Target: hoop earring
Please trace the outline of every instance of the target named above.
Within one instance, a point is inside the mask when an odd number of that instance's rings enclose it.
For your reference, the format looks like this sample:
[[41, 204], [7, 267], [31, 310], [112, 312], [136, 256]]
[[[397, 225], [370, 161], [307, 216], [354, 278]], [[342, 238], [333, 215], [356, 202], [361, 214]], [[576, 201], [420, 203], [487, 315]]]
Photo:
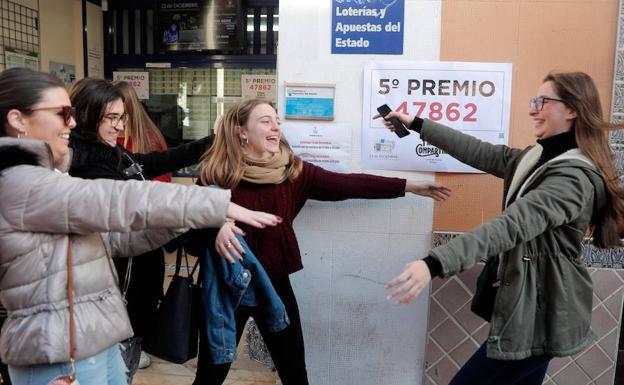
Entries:
[[249, 144], [248, 138], [245, 138], [243, 142], [243, 140], [242, 137], [240, 143], [242, 148], [243, 147], [244, 147]]
[[23, 137], [27, 137], [28, 135], [29, 134], [25, 131], [22, 135], [22, 132], [18, 132], [17, 138], [20, 139]]

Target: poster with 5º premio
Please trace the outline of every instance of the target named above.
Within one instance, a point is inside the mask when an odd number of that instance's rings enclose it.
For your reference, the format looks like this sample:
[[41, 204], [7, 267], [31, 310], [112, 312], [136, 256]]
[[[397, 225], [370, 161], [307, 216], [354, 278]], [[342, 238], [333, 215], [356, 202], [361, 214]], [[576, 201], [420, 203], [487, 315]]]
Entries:
[[383, 120], [371, 118], [377, 113], [377, 107], [386, 104], [394, 111], [399, 111], [440, 123], [482, 140], [495, 144], [508, 144], [510, 118], [512, 63], [442, 62], [419, 62], [377, 61], [366, 64], [364, 70], [362, 136], [362, 169], [473, 173], [479, 171], [456, 160], [442, 150], [420, 139], [420, 135], [412, 131], [410, 135], [400, 138], [384, 126]]

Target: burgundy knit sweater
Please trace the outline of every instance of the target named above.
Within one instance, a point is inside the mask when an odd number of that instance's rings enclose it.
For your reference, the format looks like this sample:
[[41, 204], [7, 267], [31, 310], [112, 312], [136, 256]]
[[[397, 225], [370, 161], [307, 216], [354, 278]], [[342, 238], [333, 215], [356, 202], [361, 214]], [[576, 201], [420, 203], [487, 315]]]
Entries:
[[382, 199], [401, 197], [405, 195], [406, 180], [363, 174], [345, 174], [331, 172], [304, 161], [302, 173], [292, 182], [287, 180], [279, 184], [253, 184], [242, 180], [232, 192], [232, 201], [247, 208], [276, 214], [283, 218], [283, 222], [274, 227], [269, 227], [262, 229], [241, 226], [247, 234], [245, 239], [271, 278], [279, 278], [284, 277], [303, 268], [299, 247], [293, 228], [293, 221], [308, 199], [324, 201], [338, 201], [351, 198]]

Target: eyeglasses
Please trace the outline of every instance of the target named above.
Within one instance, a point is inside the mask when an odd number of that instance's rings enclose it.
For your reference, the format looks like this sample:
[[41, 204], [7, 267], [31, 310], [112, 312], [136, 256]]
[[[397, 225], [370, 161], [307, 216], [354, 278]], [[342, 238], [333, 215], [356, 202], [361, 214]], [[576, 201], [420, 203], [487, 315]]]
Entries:
[[62, 117], [66, 125], [70, 125], [72, 119], [76, 120], [76, 111], [74, 107], [70, 106], [61, 106], [57, 107], [50, 107], [32, 108], [27, 110], [32, 112], [36, 111], [53, 110], [59, 110], [56, 114]]
[[104, 116], [103, 119], [105, 119], [109, 121], [112, 127], [117, 127], [120, 121], [124, 126], [127, 124], [128, 120], [128, 115], [124, 113], [124, 114], [120, 115], [114, 114], [109, 114]]
[[540, 111], [542, 110], [545, 103], [550, 100], [551, 101], [558, 101], [563, 103], [567, 103], [563, 100], [554, 98], [544, 97], [538, 97], [529, 100], [529, 108], [532, 110]]

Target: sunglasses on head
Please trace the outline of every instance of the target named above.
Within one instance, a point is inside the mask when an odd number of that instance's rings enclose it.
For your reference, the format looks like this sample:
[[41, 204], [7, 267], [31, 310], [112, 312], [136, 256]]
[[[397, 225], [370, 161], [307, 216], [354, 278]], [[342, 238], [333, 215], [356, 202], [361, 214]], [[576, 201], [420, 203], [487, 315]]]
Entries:
[[72, 117], [75, 121], [76, 117], [76, 111], [74, 107], [70, 106], [60, 106], [56, 107], [49, 107], [33, 108], [28, 110], [34, 112], [34, 111], [53, 110], [59, 110], [56, 114], [62, 117], [66, 125], [70, 124]]

